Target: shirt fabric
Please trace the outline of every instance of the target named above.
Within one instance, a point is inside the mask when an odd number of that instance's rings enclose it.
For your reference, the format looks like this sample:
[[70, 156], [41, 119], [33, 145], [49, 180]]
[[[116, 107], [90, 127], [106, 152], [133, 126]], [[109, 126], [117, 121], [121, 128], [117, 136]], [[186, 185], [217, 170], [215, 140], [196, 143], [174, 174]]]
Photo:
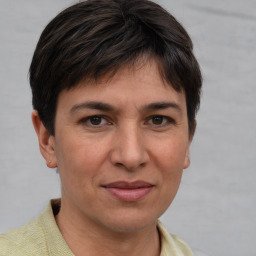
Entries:
[[[38, 218], [31, 221], [21, 227], [0, 235], [0, 256], [70, 256], [74, 256], [64, 239], [56, 223], [54, 215], [60, 210], [60, 199], [52, 199], [49, 203], [45, 211], [40, 214]], [[160, 233], [161, 241], [161, 252], [160, 256], [193, 256], [193, 254], [189, 247], [180, 239], [176, 236], [169, 234], [168, 232], [160, 221], [158, 221], [158, 229]]]

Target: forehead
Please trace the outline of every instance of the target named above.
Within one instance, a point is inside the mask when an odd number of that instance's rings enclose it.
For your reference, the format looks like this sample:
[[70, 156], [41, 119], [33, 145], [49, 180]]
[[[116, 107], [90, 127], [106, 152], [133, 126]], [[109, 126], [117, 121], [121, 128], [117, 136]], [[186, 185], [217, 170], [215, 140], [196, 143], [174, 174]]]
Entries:
[[158, 63], [153, 59], [141, 62], [138, 62], [134, 65], [127, 65], [122, 67], [113, 75], [109, 73], [101, 77], [95, 81], [83, 79], [76, 87], [69, 90], [65, 90], [60, 94], [59, 99], [60, 103], [63, 102], [73, 104], [90, 100], [104, 102], [114, 105], [118, 105], [123, 107], [144, 105], [156, 102], [171, 101], [178, 104], [183, 108], [186, 108], [185, 100], [185, 96], [183, 92], [177, 92], [171, 84], [167, 83], [161, 75]]

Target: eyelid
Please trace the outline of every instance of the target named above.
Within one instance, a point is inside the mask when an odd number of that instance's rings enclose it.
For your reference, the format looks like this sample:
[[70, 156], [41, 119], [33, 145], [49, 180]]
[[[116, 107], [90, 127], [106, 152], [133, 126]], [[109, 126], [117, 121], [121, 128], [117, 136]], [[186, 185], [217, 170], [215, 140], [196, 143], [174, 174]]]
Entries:
[[[92, 115], [82, 118], [79, 122], [79, 123], [83, 123], [82, 124], [87, 126], [88, 127], [96, 128], [100, 128], [106, 125], [108, 125], [112, 124], [109, 120], [109, 118], [104, 115], [99, 115], [95, 114], [97, 115]], [[106, 124], [101, 124], [97, 125], [89, 124], [88, 121], [90, 121], [91, 117], [92, 118], [94, 117], [98, 117], [104, 119], [106, 122]]]
[[158, 124], [160, 125], [154, 124], [152, 123], [151, 125], [155, 127], [164, 127], [170, 125], [176, 124], [176, 121], [174, 120], [175, 119], [168, 116], [162, 115], [153, 115], [149, 117], [148, 117], [146, 121], [146, 123], [147, 123], [155, 117], [159, 117], [167, 120], [165, 122], [164, 124]]

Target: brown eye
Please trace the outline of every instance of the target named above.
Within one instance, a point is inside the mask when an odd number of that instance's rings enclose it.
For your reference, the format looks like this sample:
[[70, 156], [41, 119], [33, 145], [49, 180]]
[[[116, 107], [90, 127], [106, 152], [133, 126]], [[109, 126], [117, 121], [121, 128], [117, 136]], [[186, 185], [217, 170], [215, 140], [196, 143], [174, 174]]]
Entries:
[[106, 117], [103, 115], [93, 115], [81, 119], [79, 122], [82, 126], [88, 129], [96, 129], [103, 130], [107, 127], [112, 125], [114, 123], [110, 121], [110, 118]]
[[147, 124], [148, 124], [156, 128], [159, 127], [159, 128], [167, 126], [173, 124], [175, 124], [175, 121], [171, 118], [166, 116], [158, 115], [154, 115], [156, 116], [152, 116], [148, 119]]
[[152, 124], [157, 125], [161, 125], [163, 122], [164, 117], [160, 116], [153, 116], [152, 119]]
[[89, 120], [90, 124], [95, 126], [100, 125], [101, 125], [102, 121], [102, 117], [100, 116], [93, 116], [89, 118]]

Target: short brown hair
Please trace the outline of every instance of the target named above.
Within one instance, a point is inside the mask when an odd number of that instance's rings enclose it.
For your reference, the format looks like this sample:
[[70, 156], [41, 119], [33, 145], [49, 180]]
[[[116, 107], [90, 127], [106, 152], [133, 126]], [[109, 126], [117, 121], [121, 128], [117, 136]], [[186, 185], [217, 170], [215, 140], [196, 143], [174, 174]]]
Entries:
[[62, 90], [74, 87], [84, 78], [96, 79], [109, 72], [114, 72], [124, 65], [133, 63], [137, 59], [146, 54], [157, 59], [163, 78], [177, 91], [185, 91], [189, 128], [190, 133], [194, 131], [194, 122], [196, 113], [199, 107], [202, 78], [198, 63], [193, 53], [193, 47], [191, 39], [180, 23], [169, 13], [156, 3], [148, 0], [88, 0], [76, 4], [66, 9], [56, 16], [46, 27], [42, 33], [35, 50], [30, 69], [30, 84], [32, 89], [34, 109], [38, 110], [41, 119], [50, 134], [54, 135], [54, 125], [58, 96]]

